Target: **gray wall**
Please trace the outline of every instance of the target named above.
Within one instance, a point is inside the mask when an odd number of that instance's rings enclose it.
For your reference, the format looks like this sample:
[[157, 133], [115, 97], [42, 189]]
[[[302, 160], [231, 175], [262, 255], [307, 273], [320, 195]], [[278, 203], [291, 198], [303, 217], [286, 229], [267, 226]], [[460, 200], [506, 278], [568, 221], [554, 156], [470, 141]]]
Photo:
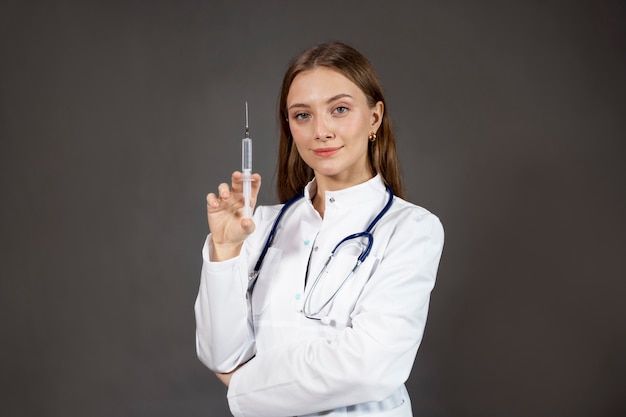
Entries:
[[206, 232], [204, 196], [239, 167], [244, 101], [249, 101], [256, 170], [264, 176], [262, 203], [273, 203], [278, 129], [274, 117], [280, 79], [289, 59], [303, 49], [324, 40], [342, 39], [362, 50], [380, 71], [397, 131], [410, 199], [438, 214], [445, 224], [447, 240], [423, 345], [408, 383], [417, 416], [624, 416], [626, 325], [624, 255], [625, 251], [626, 7], [624, 1], [434, 1], [430, 2], [318, 1], [21, 1], [11, 0], [0, 5], [0, 311], [1, 329], [0, 416], [226, 416], [225, 388], [195, 359], [193, 303], [199, 280], [200, 251]]

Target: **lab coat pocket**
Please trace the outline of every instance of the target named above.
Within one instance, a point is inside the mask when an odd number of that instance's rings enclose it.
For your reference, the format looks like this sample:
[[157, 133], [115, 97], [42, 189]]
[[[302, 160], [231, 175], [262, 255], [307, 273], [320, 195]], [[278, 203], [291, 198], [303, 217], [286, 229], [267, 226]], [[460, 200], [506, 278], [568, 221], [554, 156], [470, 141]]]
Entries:
[[251, 298], [252, 314], [255, 319], [262, 315], [263, 313], [271, 303], [272, 291], [272, 283], [277, 275], [277, 271], [282, 257], [282, 250], [274, 247], [270, 247], [267, 252], [254, 287]]

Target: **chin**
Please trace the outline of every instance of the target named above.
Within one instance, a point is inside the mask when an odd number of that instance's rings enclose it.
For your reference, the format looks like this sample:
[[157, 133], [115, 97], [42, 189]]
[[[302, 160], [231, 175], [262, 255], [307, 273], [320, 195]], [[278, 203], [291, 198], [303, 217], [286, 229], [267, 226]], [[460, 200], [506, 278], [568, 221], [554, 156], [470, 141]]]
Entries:
[[332, 178], [338, 177], [343, 171], [339, 169], [330, 168], [326, 167], [328, 168], [323, 168], [317, 169], [313, 168], [315, 175], [318, 176], [318, 175], [327, 177]]

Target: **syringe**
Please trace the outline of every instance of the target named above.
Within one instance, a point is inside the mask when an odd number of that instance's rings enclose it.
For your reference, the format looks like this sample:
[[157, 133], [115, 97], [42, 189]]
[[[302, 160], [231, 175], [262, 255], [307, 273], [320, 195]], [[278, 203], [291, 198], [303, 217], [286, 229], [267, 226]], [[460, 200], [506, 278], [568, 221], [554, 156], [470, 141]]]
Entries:
[[245, 121], [245, 136], [242, 140], [242, 162], [243, 184], [244, 203], [243, 216], [245, 218], [250, 218], [252, 214], [250, 202], [251, 196], [252, 150], [252, 142], [249, 136], [248, 109], [248, 104], [246, 101], [245, 106], [246, 123]]

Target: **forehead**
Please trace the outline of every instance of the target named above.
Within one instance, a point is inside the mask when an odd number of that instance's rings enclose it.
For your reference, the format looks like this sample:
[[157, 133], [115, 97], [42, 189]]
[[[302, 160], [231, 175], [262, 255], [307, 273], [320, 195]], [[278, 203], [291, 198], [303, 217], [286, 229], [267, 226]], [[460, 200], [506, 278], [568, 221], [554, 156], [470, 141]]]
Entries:
[[341, 73], [333, 69], [325, 67], [317, 67], [313, 69], [300, 72], [294, 79], [291, 84], [287, 98], [287, 103], [296, 102], [303, 102], [328, 99], [339, 94], [348, 94], [356, 99], [365, 99], [365, 95], [357, 85]]

